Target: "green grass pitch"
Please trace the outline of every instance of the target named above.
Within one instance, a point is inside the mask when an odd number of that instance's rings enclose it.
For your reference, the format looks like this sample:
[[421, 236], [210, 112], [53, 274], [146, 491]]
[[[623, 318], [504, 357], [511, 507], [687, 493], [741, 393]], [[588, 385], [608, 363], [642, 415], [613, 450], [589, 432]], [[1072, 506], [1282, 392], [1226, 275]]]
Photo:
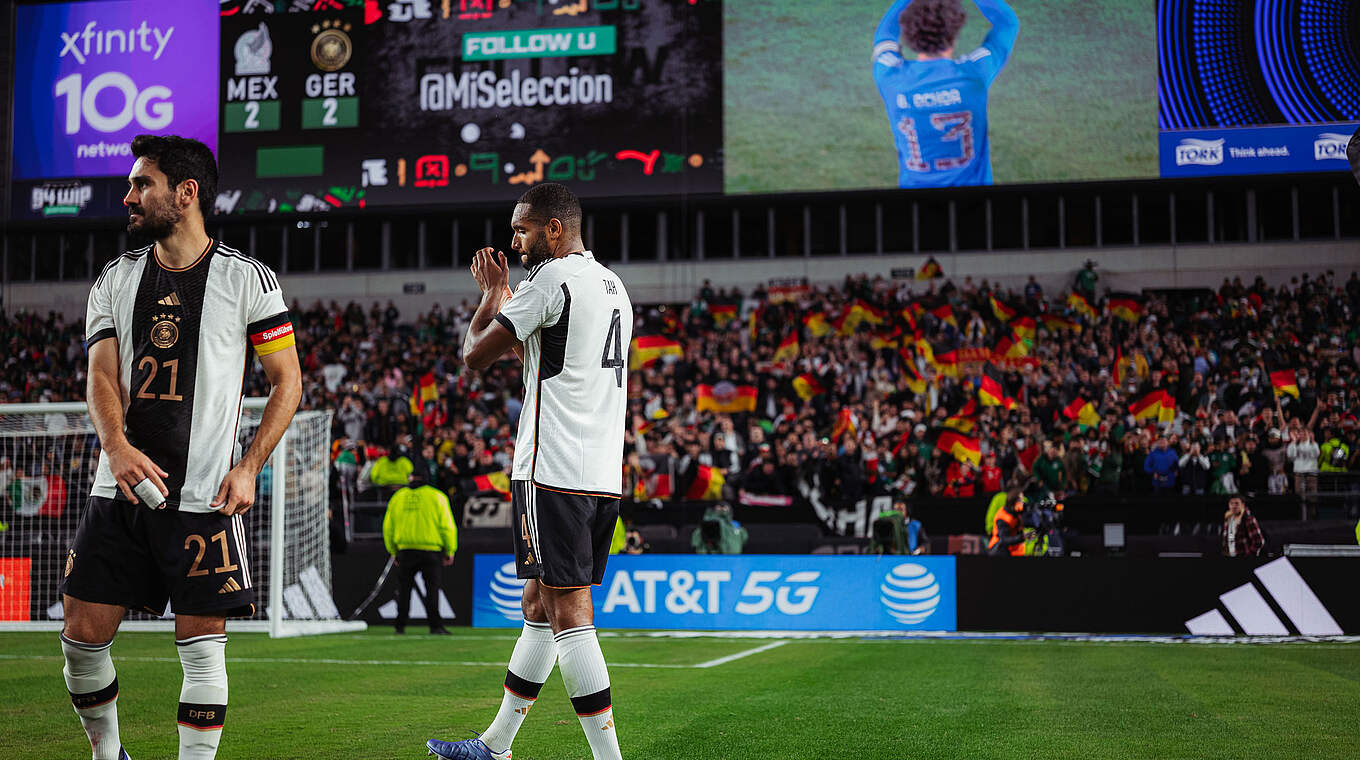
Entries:
[[[1360, 644], [1227, 645], [943, 640], [794, 640], [708, 667], [693, 667], [771, 644], [754, 639], [664, 638], [622, 634], [601, 638], [609, 662], [623, 755], [634, 759], [969, 758], [1354, 758], [1360, 755]], [[426, 738], [464, 738], [487, 727], [500, 701], [504, 666], [518, 632], [462, 629], [450, 637], [394, 636], [380, 628], [370, 633], [273, 640], [258, 634], [233, 634], [229, 643], [230, 707], [219, 758], [259, 760], [289, 758], [420, 759]], [[60, 649], [55, 633], [6, 633], [0, 640], [0, 758], [79, 760], [90, 755], [62, 683]], [[122, 739], [135, 760], [158, 760], [175, 757], [174, 713], [181, 678], [172, 633], [122, 633], [113, 648], [121, 689], [119, 704]], [[516, 760], [565, 760], [591, 757], [557, 672], [553, 673], [514, 746]]]
[[[725, 3], [725, 185], [728, 193], [897, 187], [896, 152], [883, 106], [873, 83], [870, 57], [874, 29], [891, 0], [770, 2], [736, 1]], [[1157, 177], [1157, 67], [1154, 5], [1146, 0], [1010, 0], [1022, 26], [1012, 56], [989, 92], [989, 121], [994, 177], [996, 184]], [[977, 48], [989, 26], [971, 1], [964, 0], [968, 20], [955, 49], [961, 54]]]

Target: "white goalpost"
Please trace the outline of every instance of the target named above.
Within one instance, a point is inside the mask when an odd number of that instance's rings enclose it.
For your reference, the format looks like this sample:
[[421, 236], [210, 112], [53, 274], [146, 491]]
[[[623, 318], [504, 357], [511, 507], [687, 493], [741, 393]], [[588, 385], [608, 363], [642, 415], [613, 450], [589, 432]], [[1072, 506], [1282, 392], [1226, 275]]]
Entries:
[[[67, 554], [86, 503], [97, 467], [99, 446], [85, 403], [0, 404], [0, 630], [59, 630], [63, 614], [59, 587]], [[267, 632], [273, 637], [280, 637], [365, 630], [364, 621], [343, 621], [332, 597], [329, 499], [331, 411], [301, 411], [296, 414], [257, 481], [255, 505], [246, 514], [249, 569], [256, 592], [256, 614], [250, 619], [228, 621], [228, 632]], [[255, 435], [266, 398], [245, 399], [238, 433], [243, 452]], [[123, 630], [173, 630], [173, 613], [169, 609], [161, 617], [132, 611], [122, 625]]]

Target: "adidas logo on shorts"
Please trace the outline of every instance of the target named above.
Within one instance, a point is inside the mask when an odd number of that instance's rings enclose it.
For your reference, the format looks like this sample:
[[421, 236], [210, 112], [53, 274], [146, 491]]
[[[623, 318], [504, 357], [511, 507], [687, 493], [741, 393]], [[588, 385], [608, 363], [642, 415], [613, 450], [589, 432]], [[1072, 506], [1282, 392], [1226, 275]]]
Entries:
[[242, 588], [234, 578], [229, 578], [218, 591], [219, 594], [226, 594], [242, 590]]

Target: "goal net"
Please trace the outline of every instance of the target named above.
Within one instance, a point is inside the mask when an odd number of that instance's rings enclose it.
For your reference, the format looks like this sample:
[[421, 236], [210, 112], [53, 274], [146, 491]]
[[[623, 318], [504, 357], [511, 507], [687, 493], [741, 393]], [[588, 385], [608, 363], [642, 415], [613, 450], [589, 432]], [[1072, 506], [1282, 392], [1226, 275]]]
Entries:
[[[0, 630], [57, 630], [64, 612], [59, 587], [67, 554], [88, 499], [98, 463], [99, 442], [83, 403], [0, 404]], [[229, 631], [266, 631], [276, 637], [365, 629], [363, 622], [341, 620], [331, 590], [329, 491], [330, 411], [298, 411], [256, 484], [256, 503], [244, 516], [248, 537], [249, 574], [256, 591], [256, 613], [251, 619], [229, 621]], [[249, 446], [257, 430], [266, 399], [246, 399], [239, 428], [242, 452]], [[123, 630], [173, 628], [173, 610], [168, 609], [159, 617], [131, 610]]]

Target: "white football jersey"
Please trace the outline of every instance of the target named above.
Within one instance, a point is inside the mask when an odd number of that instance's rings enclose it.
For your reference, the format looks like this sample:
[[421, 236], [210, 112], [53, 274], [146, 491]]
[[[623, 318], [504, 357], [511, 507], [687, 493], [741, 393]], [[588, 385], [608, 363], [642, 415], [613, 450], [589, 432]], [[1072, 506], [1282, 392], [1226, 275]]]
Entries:
[[536, 264], [495, 318], [523, 342], [525, 397], [520, 417], [512, 474], [514, 480], [530, 480], [544, 488], [619, 498], [622, 486], [622, 462], [628, 388], [627, 361], [633, 320], [631, 303], [621, 279], [586, 251]]
[[[127, 439], [167, 473], [168, 507], [190, 512], [208, 512], [222, 480], [241, 455], [237, 436], [244, 376], [252, 349], [262, 356], [294, 345], [293, 329], [276, 277], [268, 267], [215, 240], [195, 263], [180, 270], [163, 267], [151, 246], [121, 255], [107, 264], [92, 288], [87, 307], [86, 348], [106, 338], [117, 338], [125, 431]], [[92, 494], [103, 498], [123, 498], [110, 469], [107, 456], [101, 452]]]

